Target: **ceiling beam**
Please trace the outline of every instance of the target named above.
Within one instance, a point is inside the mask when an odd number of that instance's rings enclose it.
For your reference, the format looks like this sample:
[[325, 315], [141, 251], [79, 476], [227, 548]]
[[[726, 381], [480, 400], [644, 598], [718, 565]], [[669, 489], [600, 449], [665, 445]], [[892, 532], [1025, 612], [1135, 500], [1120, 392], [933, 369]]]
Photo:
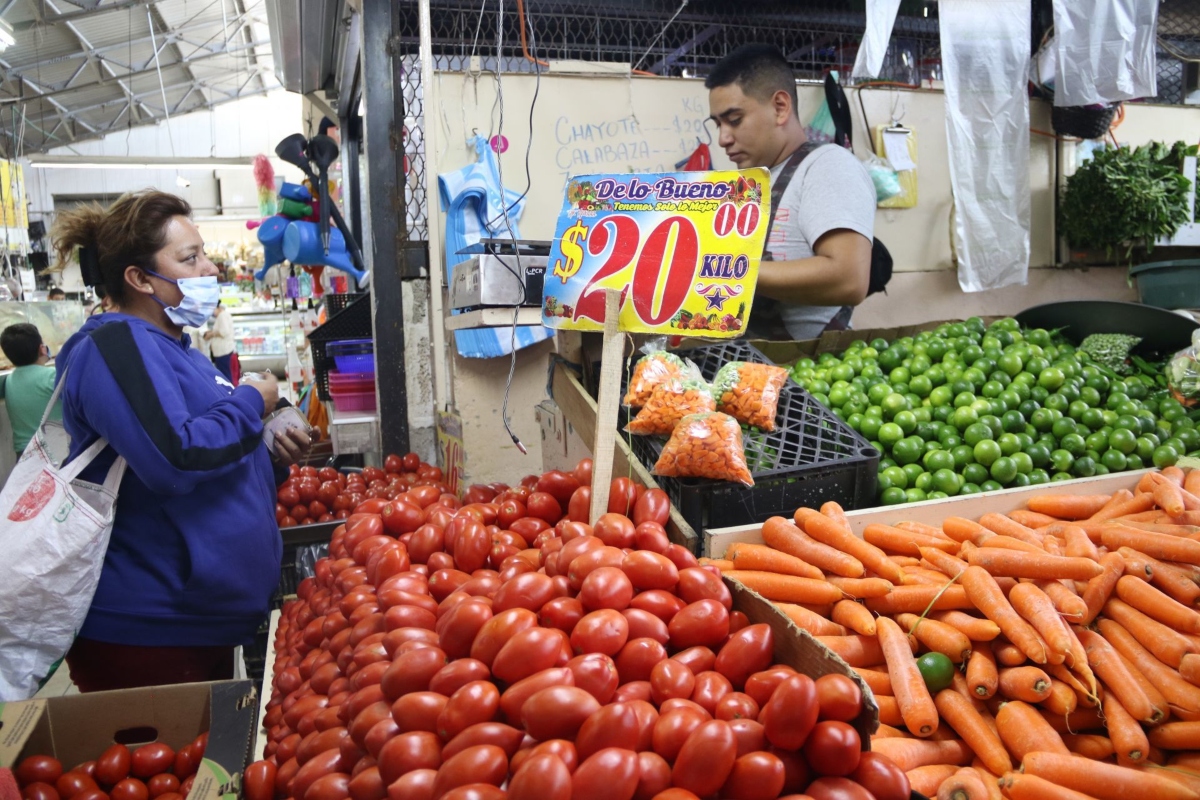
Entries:
[[720, 25], [713, 24], [708, 26], [684, 43], [650, 66], [647, 71], [662, 75], [662, 70], [671, 66], [683, 56], [718, 33], [723, 29]]
[[[51, 5], [54, 14], [43, 14], [30, 20], [14, 24], [13, 28], [15, 32], [50, 26], [65, 22], [71, 22], [95, 16], [106, 12], [132, 9], [151, 4], [157, 0], [119, 0], [103, 5], [99, 5], [92, 9], [61, 13]], [[40, 3], [33, 3], [36, 12], [40, 7]]]

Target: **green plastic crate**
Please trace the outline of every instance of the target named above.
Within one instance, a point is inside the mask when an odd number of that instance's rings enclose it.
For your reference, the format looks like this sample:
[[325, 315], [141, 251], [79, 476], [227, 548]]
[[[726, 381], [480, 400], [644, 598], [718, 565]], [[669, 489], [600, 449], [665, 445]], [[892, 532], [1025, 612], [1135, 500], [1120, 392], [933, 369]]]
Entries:
[[1144, 263], [1130, 269], [1130, 277], [1136, 280], [1140, 301], [1144, 304], [1167, 309], [1200, 309], [1200, 259]]

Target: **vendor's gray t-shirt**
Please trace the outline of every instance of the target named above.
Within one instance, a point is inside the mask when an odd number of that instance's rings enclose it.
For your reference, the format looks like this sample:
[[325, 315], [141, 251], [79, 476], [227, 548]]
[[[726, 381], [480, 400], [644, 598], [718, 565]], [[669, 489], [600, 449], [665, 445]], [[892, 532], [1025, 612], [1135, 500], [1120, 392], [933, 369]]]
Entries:
[[[840, 146], [830, 144], [817, 147], [800, 163], [779, 204], [770, 238], [765, 247], [774, 261], [791, 261], [814, 256], [813, 246], [824, 234], [836, 229], [850, 229], [872, 240], [876, 198], [874, 186], [865, 168], [850, 151]], [[790, 335], [796, 340], [817, 338], [841, 307], [835, 306], [783, 305], [782, 319]], [[772, 182], [777, 180], [787, 160], [771, 169]]]

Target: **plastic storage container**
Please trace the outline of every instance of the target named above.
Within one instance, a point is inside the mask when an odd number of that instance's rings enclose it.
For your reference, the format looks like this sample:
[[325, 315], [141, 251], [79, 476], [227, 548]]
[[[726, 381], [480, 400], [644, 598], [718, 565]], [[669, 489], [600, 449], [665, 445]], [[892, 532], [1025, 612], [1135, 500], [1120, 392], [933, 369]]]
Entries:
[[336, 342], [369, 338], [372, 334], [372, 325], [370, 299], [370, 294], [359, 294], [341, 311], [333, 315], [323, 324], [309, 334], [308, 339], [311, 345], [314, 371], [314, 377], [319, 397], [326, 401], [331, 400], [328, 380], [329, 374], [336, 366], [333, 357], [325, 352], [328, 346]]
[[364, 411], [376, 411], [375, 379], [374, 373], [344, 373], [337, 371], [331, 371], [328, 376], [330, 394], [335, 410], [341, 412]]
[[[799, 506], [819, 507], [824, 501], [837, 501], [846, 511], [875, 505], [877, 472], [880, 455], [867, 441], [788, 378], [780, 394], [775, 430], [769, 433], [743, 430], [743, 447], [755, 486], [703, 479], [655, 477], [687, 522], [698, 534], [705, 529], [760, 522], [777, 515], [789, 518]], [[773, 363], [758, 350], [745, 342], [735, 341], [675, 352], [695, 362], [706, 380], [712, 380], [721, 366], [732, 361]], [[664, 438], [623, 434], [635, 455], [651, 471], [665, 444]]]
[[337, 370], [343, 373], [375, 373], [375, 363], [373, 351], [373, 342], [370, 338], [338, 341], [326, 343], [326, 354], [334, 360]]
[[1130, 277], [1136, 280], [1140, 300], [1143, 304], [1169, 309], [1200, 309], [1200, 260], [1192, 259], [1145, 263], [1131, 268]]

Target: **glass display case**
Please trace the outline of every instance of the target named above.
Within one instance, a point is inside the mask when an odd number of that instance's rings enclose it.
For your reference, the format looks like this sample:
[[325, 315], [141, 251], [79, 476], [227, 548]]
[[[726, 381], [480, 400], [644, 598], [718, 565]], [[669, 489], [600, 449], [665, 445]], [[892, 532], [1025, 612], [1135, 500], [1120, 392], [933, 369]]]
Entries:
[[281, 376], [286, 369], [287, 359], [286, 341], [290, 333], [289, 315], [283, 312], [269, 312], [232, 315], [235, 346], [243, 370], [256, 371], [267, 369]]
[[[38, 329], [44, 341], [49, 347], [52, 356], [58, 353], [69, 337], [82, 326], [86, 318], [83, 306], [76, 302], [62, 301], [23, 302], [10, 301], [0, 303], [0, 330], [16, 323], [26, 322], [34, 324]], [[0, 350], [0, 369], [5, 370], [11, 369], [12, 365]]]

